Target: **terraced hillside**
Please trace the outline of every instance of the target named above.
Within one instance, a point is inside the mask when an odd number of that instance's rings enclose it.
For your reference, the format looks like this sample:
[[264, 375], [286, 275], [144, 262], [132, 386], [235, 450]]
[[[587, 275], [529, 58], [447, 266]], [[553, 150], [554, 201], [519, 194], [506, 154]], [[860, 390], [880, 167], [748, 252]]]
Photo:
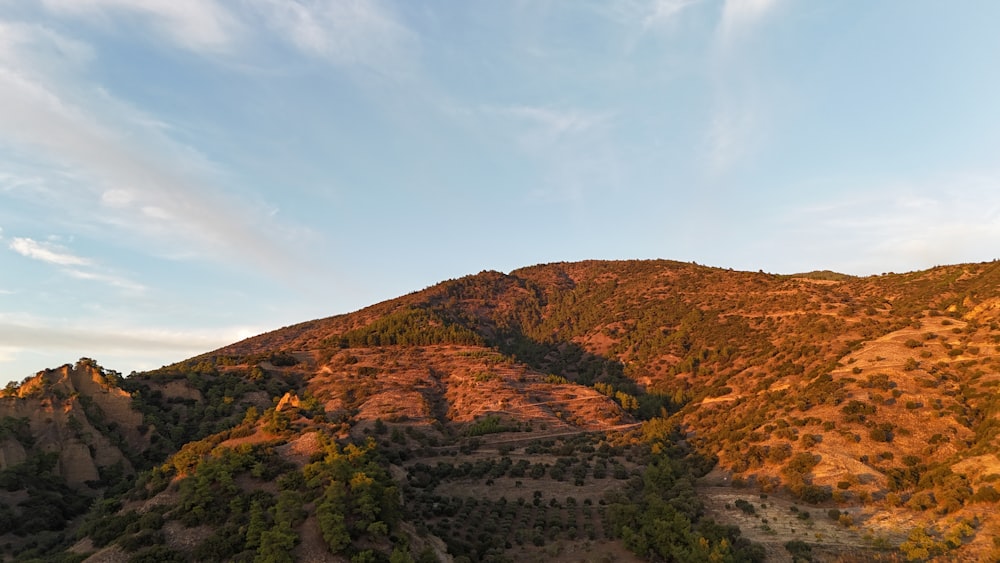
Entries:
[[[81, 494], [106, 494], [90, 516], [40, 543], [14, 537], [7, 555], [50, 557], [173, 557], [179, 560], [261, 560], [289, 553], [301, 560], [466, 558], [470, 560], [620, 560], [625, 557], [679, 560], [985, 559], [998, 558], [1000, 462], [997, 457], [1000, 368], [1000, 263], [947, 266], [921, 272], [856, 278], [824, 272], [792, 276], [733, 271], [667, 261], [561, 263], [530, 267], [506, 274], [487, 272], [447, 282], [353, 313], [283, 328], [153, 372], [112, 380], [142, 417], [122, 483], [95, 483]], [[27, 381], [2, 399], [22, 408], [29, 386], [51, 401], [52, 387]], [[10, 513], [33, 492], [11, 481]], [[220, 489], [231, 498], [226, 514], [216, 513]]]

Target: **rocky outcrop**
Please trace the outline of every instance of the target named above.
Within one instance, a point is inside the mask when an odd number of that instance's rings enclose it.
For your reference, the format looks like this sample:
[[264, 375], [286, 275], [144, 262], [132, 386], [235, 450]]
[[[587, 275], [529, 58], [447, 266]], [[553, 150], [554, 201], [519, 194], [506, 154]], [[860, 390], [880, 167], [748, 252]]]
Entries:
[[25, 461], [27, 457], [26, 452], [22, 444], [15, 439], [8, 438], [0, 441], [0, 470], [17, 465]]
[[276, 406], [276, 411], [286, 411], [295, 408], [300, 408], [301, 404], [300, 400], [296, 394], [292, 392], [286, 392], [284, 396], [280, 400]]
[[75, 366], [65, 365], [57, 369], [44, 371], [22, 384], [15, 394], [0, 398], [0, 415], [27, 419], [34, 444], [27, 450], [17, 440], [7, 439], [0, 443], [0, 469], [23, 462], [34, 452], [58, 452], [57, 472], [72, 486], [79, 486], [99, 478], [99, 468], [121, 463], [126, 472], [134, 470], [122, 448], [138, 453], [148, 446], [148, 438], [141, 432], [142, 414], [131, 409], [131, 395], [117, 387], [117, 374], [107, 374], [90, 360], [82, 360]]
[[988, 298], [981, 303], [973, 306], [970, 299], [965, 299], [964, 305], [973, 308], [963, 317], [967, 320], [981, 321], [985, 317], [996, 317], [996, 310], [1000, 310], [1000, 298]]
[[61, 391], [69, 396], [75, 394], [89, 399], [96, 408], [97, 413], [122, 434], [131, 448], [142, 449], [146, 445], [144, 437], [139, 428], [142, 424], [142, 415], [131, 408], [132, 397], [129, 393], [117, 387], [115, 376], [108, 376], [94, 362], [82, 360], [74, 368], [65, 365], [55, 370], [48, 370], [40, 374], [52, 390], [56, 392]]
[[79, 486], [84, 484], [88, 481], [96, 481], [99, 477], [98, 467], [87, 445], [81, 442], [71, 442], [63, 445], [59, 457], [59, 465], [60, 471], [69, 486]]

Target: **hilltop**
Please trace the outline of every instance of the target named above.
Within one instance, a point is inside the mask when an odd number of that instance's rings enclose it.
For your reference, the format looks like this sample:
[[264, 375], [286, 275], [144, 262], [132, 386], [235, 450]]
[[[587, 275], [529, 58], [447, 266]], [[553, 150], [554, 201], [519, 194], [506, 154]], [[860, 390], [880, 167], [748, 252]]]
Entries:
[[[963, 264], [910, 273], [855, 277], [824, 271], [789, 276], [728, 270], [670, 261], [590, 261], [539, 265], [508, 273], [486, 272], [446, 282], [352, 313], [293, 325], [154, 371], [122, 377], [88, 361], [50, 371], [8, 389], [0, 400], [0, 474], [7, 483], [2, 515], [12, 521], [48, 494], [72, 495], [76, 503], [43, 525], [52, 532], [43, 546], [14, 539], [10, 553], [43, 557], [116, 553], [183, 560], [250, 560], [285, 550], [300, 560], [359, 558], [506, 560], [626, 558], [628, 553], [685, 560], [715, 557], [755, 560], [863, 558], [988, 558], [997, 556], [1000, 463], [996, 449], [1000, 355], [1000, 263]], [[22, 477], [29, 465], [50, 477], [45, 488]], [[81, 506], [99, 494], [105, 498], [81, 521]], [[468, 528], [469, 518], [490, 523], [490, 530]], [[231, 510], [216, 511], [224, 497]]]

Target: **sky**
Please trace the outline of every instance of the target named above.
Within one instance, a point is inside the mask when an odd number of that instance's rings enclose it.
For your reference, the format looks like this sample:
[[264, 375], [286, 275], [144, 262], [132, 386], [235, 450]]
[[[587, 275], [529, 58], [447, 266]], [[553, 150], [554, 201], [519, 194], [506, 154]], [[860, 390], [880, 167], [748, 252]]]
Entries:
[[416, 2], [399, 0], [0, 0], [0, 383], [87, 357], [122, 373], [160, 367], [281, 326], [347, 312], [463, 275], [557, 261], [665, 258], [734, 269], [786, 273], [825, 269], [860, 275], [919, 270], [942, 264], [993, 260], [1000, 252], [1000, 64], [1000, 3], [915, 0], [541, 0]]

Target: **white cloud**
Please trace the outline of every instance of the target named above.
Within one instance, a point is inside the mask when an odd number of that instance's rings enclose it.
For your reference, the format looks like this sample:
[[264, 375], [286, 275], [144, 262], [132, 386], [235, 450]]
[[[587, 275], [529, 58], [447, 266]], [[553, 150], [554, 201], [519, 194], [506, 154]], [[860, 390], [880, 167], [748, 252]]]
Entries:
[[119, 189], [111, 189], [104, 191], [101, 195], [101, 203], [109, 207], [118, 208], [127, 207], [135, 201], [135, 197], [133, 193], [127, 190]]
[[15, 237], [9, 245], [10, 249], [26, 257], [56, 265], [63, 266], [87, 266], [91, 265], [91, 261], [74, 255], [67, 251], [66, 249], [54, 244], [39, 242], [29, 238]]
[[244, 0], [228, 3], [212, 0], [44, 0], [43, 4], [50, 13], [60, 16], [80, 18], [108, 27], [119, 25], [134, 26], [137, 21], [152, 28], [178, 46], [196, 52], [214, 54], [238, 53], [266, 38], [289, 44], [302, 53], [327, 60], [337, 65], [364, 65], [386, 70], [400, 70], [401, 62], [411, 58], [415, 37], [386, 6], [377, 0]]
[[726, 0], [723, 6], [720, 21], [718, 25], [718, 38], [724, 47], [730, 47], [736, 41], [741, 39], [763, 20], [776, 7], [780, 0]]
[[7, 363], [15, 360], [20, 349], [15, 347], [5, 346], [0, 346], [0, 363]]
[[288, 264], [287, 253], [275, 240], [276, 226], [263, 215], [225, 194], [215, 185], [223, 179], [212, 163], [194, 149], [171, 139], [159, 121], [114, 98], [109, 93], [58, 73], [41, 74], [33, 63], [37, 45], [48, 45], [55, 34], [32, 26], [14, 26], [18, 40], [9, 42], [0, 53], [0, 143], [16, 147], [18, 153], [31, 155], [30, 178], [20, 180], [20, 185], [43, 190], [51, 183], [59, 197], [50, 197], [46, 203], [78, 212], [82, 200], [104, 204], [105, 209], [92, 214], [94, 219], [172, 244], [196, 249], [205, 257], [240, 255], [281, 269]]
[[61, 271], [73, 278], [104, 283], [125, 290], [133, 292], [143, 292], [146, 288], [142, 285], [126, 278], [101, 271], [92, 260], [75, 255], [63, 246], [49, 242], [40, 242], [29, 238], [16, 237], [9, 243], [9, 248], [25, 257], [61, 267]]
[[44, 26], [0, 21], [0, 60], [10, 65], [21, 58], [26, 49], [30, 49], [33, 57], [29, 68], [38, 72], [39, 74], [83, 66], [94, 59], [94, 50], [86, 43], [56, 32]]
[[594, 4], [597, 12], [612, 21], [629, 28], [639, 29], [643, 32], [652, 29], [664, 27], [672, 23], [688, 9], [703, 2], [705, 0], [613, 0]]
[[121, 289], [133, 292], [142, 292], [146, 290], [146, 287], [138, 283], [125, 278], [108, 274], [74, 269], [67, 269], [63, 271], [74, 278], [85, 280], [101, 282]]
[[246, 0], [263, 15], [265, 24], [273, 29], [277, 36], [291, 43], [301, 51], [341, 65], [363, 65], [390, 69], [409, 57], [416, 38], [385, 5], [376, 0]]
[[0, 339], [5, 347], [41, 350], [77, 350], [79, 354], [96, 356], [107, 353], [153, 354], [167, 352], [179, 354], [197, 354], [230, 344], [248, 336], [263, 332], [253, 327], [239, 326], [205, 330], [154, 329], [138, 327], [115, 327], [74, 324], [63, 319], [16, 318], [10, 315], [0, 315]]
[[126, 372], [153, 369], [222, 347], [262, 332], [259, 328], [247, 326], [227, 326], [210, 329], [187, 330], [124, 325], [118, 326], [83, 324], [65, 319], [32, 317], [21, 314], [0, 314], [0, 381], [0, 387], [8, 380], [19, 381], [45, 368], [54, 368], [82, 357], [94, 358], [107, 368]]
[[522, 118], [537, 123], [552, 134], [556, 136], [569, 133], [578, 133], [590, 129], [605, 118], [601, 115], [589, 114], [576, 110], [557, 110], [545, 107], [522, 106], [506, 108], [505, 112], [513, 116]]
[[660, 25], [672, 21], [687, 9], [701, 2], [703, 0], [655, 0], [648, 8], [648, 10], [643, 20], [643, 27], [648, 28]]
[[823, 204], [799, 208], [788, 214], [790, 226], [801, 255], [820, 256], [839, 263], [839, 268], [850, 273], [866, 274], [927, 268], [936, 265], [991, 260], [1000, 256], [1000, 174], [993, 176], [959, 176], [915, 183], [895, 183], [852, 192]]
[[482, 113], [488, 117], [499, 117], [516, 123], [515, 135], [522, 146], [533, 151], [545, 150], [559, 143], [578, 141], [612, 120], [613, 114], [607, 113], [589, 112], [572, 108], [560, 108], [520, 105], [522, 106], [493, 107], [483, 108]]
[[140, 18], [146, 23], [181, 46], [196, 51], [220, 51], [228, 49], [235, 41], [241, 26], [233, 14], [220, 3], [213, 0], [43, 0], [44, 6], [54, 14], [87, 18], [109, 25], [124, 14], [131, 14]]
[[714, 57], [711, 68], [715, 105], [706, 134], [709, 172], [714, 175], [724, 174], [738, 163], [748, 158], [764, 144], [777, 99], [765, 68], [753, 58], [753, 50], [745, 48], [750, 42], [751, 34], [758, 33], [765, 20], [775, 12], [781, 0], [725, 0], [716, 29], [714, 41]]
[[470, 113], [473, 117], [489, 122], [481, 129], [513, 138], [519, 147], [530, 157], [539, 161], [543, 166], [543, 176], [535, 186], [526, 187], [527, 202], [536, 203], [582, 203], [597, 191], [617, 190], [621, 185], [621, 169], [619, 156], [609, 137], [616, 115], [613, 111], [601, 112], [566, 106], [515, 105], [511, 106], [486, 106]]

